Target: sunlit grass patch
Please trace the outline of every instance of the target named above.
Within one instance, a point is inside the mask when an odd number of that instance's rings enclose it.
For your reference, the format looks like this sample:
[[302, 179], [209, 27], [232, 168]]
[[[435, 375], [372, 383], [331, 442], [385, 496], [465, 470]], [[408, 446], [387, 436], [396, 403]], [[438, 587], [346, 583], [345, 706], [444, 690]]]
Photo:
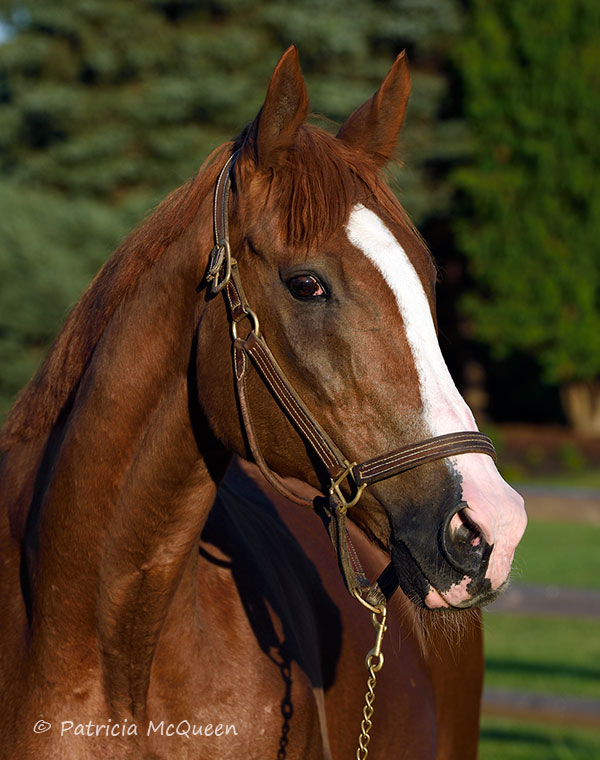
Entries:
[[528, 723], [489, 717], [484, 717], [482, 721], [479, 760], [597, 760], [600, 756], [600, 733], [591, 729], [581, 729], [560, 725]]
[[517, 583], [550, 584], [600, 590], [600, 525], [562, 522], [544, 522], [537, 520], [531, 520], [522, 540], [517, 549], [513, 566], [512, 580]]
[[486, 685], [490, 687], [560, 694], [600, 699], [600, 621], [531, 617], [512, 615], [491, 614], [484, 616], [484, 626], [486, 665]]

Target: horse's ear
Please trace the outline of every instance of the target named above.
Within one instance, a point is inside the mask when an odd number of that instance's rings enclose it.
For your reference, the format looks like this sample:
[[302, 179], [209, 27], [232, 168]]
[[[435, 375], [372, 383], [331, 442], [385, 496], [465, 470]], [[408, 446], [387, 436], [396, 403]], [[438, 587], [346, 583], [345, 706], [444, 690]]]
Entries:
[[404, 120], [410, 89], [410, 77], [406, 55], [403, 51], [398, 56], [376, 93], [353, 113], [338, 131], [337, 137], [349, 145], [364, 151], [381, 167], [393, 156]]
[[293, 44], [286, 51], [277, 63], [270, 81], [265, 101], [257, 117], [258, 123], [256, 142], [257, 155], [259, 164], [269, 166], [276, 162], [276, 157], [293, 144], [298, 130], [308, 116], [309, 104], [306, 88], [300, 68], [297, 49]]

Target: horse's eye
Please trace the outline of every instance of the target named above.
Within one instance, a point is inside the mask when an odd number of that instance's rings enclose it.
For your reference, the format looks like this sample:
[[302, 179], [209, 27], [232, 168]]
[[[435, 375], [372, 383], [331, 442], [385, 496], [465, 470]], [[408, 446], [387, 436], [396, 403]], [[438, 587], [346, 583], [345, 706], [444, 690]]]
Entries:
[[288, 280], [287, 284], [290, 291], [295, 298], [302, 299], [309, 299], [326, 295], [325, 290], [319, 281], [314, 275], [306, 274], [297, 275]]

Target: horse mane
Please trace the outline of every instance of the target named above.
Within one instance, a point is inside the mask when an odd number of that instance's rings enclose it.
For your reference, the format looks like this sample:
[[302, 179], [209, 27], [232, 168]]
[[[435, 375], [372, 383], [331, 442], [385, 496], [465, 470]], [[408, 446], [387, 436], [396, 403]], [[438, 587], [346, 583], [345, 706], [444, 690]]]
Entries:
[[171, 193], [140, 226], [130, 234], [100, 270], [69, 315], [40, 369], [20, 393], [0, 433], [0, 451], [7, 451], [14, 443], [31, 441], [49, 433], [77, 385], [108, 323], [118, 306], [134, 289], [141, 275], [161, 258], [166, 249], [182, 235], [196, 216], [201, 200], [214, 186], [222, 161], [217, 160], [232, 147], [230, 143], [216, 149], [206, 160], [195, 176]]
[[[101, 269], [71, 312], [38, 372], [20, 393], [0, 434], [0, 451], [7, 451], [14, 443], [35, 440], [49, 433], [77, 386], [109, 321], [117, 308], [134, 289], [141, 275], [159, 260], [167, 248], [181, 236], [195, 218], [201, 201], [214, 187], [225, 156], [234, 148], [241, 148], [243, 158], [251, 157], [257, 164], [256, 148], [257, 118], [233, 143], [227, 143], [214, 151], [193, 178], [171, 193], [139, 227], [132, 232]], [[365, 154], [349, 147], [321, 128], [306, 124], [300, 128], [293, 146], [282, 153], [276, 171], [270, 168], [270, 184], [264, 200], [276, 199], [273, 205], [282, 211], [280, 221], [289, 245], [312, 247], [326, 239], [344, 224], [354, 203], [373, 201], [393, 218], [397, 219], [422, 242], [419, 234], [389, 188], [380, 178], [378, 168]]]

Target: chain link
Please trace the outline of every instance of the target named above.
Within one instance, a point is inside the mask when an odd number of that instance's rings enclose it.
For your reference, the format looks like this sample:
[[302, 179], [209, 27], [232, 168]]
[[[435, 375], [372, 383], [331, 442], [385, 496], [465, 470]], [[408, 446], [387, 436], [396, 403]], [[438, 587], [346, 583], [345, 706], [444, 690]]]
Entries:
[[[381, 648], [384, 634], [387, 629], [386, 622], [387, 610], [384, 605], [380, 611], [372, 613], [372, 621], [377, 633], [375, 646], [371, 649], [366, 658], [365, 662], [369, 675], [367, 681], [367, 691], [365, 695], [365, 704], [363, 708], [363, 718], [361, 722], [361, 733], [359, 737], [359, 745], [356, 754], [357, 760], [365, 760], [368, 756], [368, 745], [370, 741], [370, 733], [372, 726], [372, 718], [374, 710], [375, 688], [377, 680], [376, 673], [380, 671], [384, 663], [384, 658]], [[381, 620], [376, 616], [381, 613]]]

